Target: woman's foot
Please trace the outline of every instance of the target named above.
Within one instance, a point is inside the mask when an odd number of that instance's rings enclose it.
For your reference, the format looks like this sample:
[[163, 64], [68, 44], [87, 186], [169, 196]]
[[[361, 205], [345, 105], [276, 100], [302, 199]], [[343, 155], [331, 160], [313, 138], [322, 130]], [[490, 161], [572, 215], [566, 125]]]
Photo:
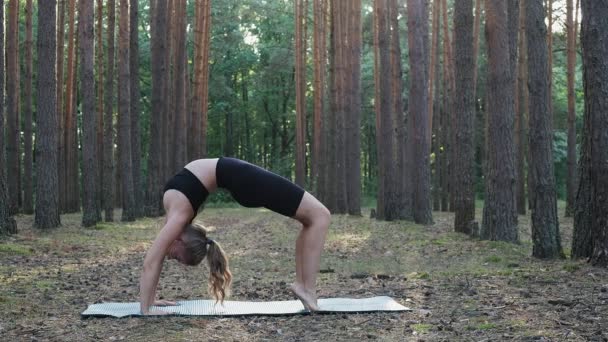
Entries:
[[312, 292], [307, 290], [300, 284], [295, 283], [290, 286], [290, 290], [297, 296], [307, 310], [311, 311], [311, 312], [320, 310], [317, 304], [317, 299], [316, 295]]

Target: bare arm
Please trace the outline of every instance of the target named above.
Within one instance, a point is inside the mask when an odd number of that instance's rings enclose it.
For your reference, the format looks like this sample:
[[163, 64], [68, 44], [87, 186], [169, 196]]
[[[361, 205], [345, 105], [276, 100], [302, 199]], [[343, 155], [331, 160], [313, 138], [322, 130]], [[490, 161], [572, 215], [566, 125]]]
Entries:
[[166, 224], [160, 232], [150, 248], [146, 254], [144, 261], [143, 269], [140, 280], [140, 309], [142, 314], [149, 314], [149, 308], [154, 302], [156, 289], [162, 268], [163, 261], [171, 244], [179, 237], [188, 219], [186, 215], [173, 215], [167, 219]]

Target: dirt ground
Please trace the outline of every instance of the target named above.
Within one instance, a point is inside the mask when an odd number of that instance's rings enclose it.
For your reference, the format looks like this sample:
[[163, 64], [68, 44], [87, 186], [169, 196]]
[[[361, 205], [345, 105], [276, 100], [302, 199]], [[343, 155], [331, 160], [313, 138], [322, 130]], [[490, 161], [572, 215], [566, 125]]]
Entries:
[[[589, 266], [585, 261], [542, 261], [531, 258], [529, 219], [520, 216], [521, 245], [476, 240], [453, 232], [452, 214], [435, 212], [433, 226], [421, 226], [406, 222], [379, 222], [370, 219], [368, 210], [363, 217], [334, 216], [323, 259], [318, 285], [320, 297], [362, 297], [389, 295], [413, 311], [403, 313], [333, 314], [270, 317], [205, 318], [195, 317], [129, 318], [120, 319], [102, 318], [81, 319], [80, 313], [90, 304], [113, 301], [138, 301], [138, 282], [143, 256], [160, 226], [158, 220], [144, 219], [128, 224], [118, 222], [99, 224], [96, 229], [81, 229], [79, 215], [64, 215], [61, 229], [43, 233], [32, 229], [33, 216], [18, 216], [19, 235], [0, 241], [0, 339], [6, 341], [302, 341], [356, 341], [367, 340], [390, 341], [608, 341], [608, 270]], [[294, 278], [294, 242], [299, 225], [294, 221], [263, 210], [241, 209], [206, 209], [196, 220], [211, 230], [210, 236], [221, 244], [229, 255], [234, 278], [232, 300], [294, 300], [286, 287]], [[179, 300], [208, 298], [206, 286], [207, 266], [188, 267], [167, 260], [161, 277], [159, 294], [161, 298]], [[564, 219], [560, 226], [564, 250], [569, 253], [572, 221]]]

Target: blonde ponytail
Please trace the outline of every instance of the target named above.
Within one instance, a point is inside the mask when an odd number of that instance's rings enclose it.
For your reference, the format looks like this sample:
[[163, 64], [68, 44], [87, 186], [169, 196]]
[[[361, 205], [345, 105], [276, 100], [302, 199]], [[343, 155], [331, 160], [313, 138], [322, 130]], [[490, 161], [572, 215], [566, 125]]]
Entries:
[[209, 240], [210, 242], [207, 249], [207, 260], [210, 272], [209, 281], [209, 292], [216, 300], [223, 303], [224, 299], [230, 295], [230, 288], [232, 280], [232, 275], [229, 269], [229, 264], [227, 256], [219, 244], [213, 240]]
[[185, 230], [183, 240], [188, 256], [185, 263], [189, 265], [198, 265], [206, 256], [210, 272], [209, 281], [209, 293], [218, 301], [223, 303], [224, 299], [228, 297], [230, 293], [230, 287], [232, 280], [232, 275], [229, 269], [229, 264], [227, 256], [219, 244], [212, 240], [207, 238], [207, 232], [203, 227], [197, 224], [189, 224]]

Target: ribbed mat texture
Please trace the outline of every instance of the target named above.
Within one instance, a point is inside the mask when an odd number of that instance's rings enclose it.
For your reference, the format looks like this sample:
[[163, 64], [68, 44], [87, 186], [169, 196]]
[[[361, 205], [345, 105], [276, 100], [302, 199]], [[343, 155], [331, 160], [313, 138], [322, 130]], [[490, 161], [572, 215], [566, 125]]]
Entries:
[[[170, 312], [177, 315], [188, 316], [234, 316], [257, 315], [288, 315], [303, 314], [308, 313], [299, 300], [260, 302], [232, 301], [225, 301], [223, 305], [212, 300], [193, 300], [191, 301], [180, 301], [177, 306], [153, 307], [155, 309]], [[390, 297], [383, 296], [359, 299], [347, 298], [335, 298], [319, 299], [318, 303], [320, 308], [319, 312], [327, 313], [350, 312], [410, 311], [410, 309], [398, 303]], [[104, 303], [90, 305], [81, 315], [85, 317], [93, 316], [100, 317], [115, 317], [140, 316], [140, 308], [138, 302], [130, 303]]]

